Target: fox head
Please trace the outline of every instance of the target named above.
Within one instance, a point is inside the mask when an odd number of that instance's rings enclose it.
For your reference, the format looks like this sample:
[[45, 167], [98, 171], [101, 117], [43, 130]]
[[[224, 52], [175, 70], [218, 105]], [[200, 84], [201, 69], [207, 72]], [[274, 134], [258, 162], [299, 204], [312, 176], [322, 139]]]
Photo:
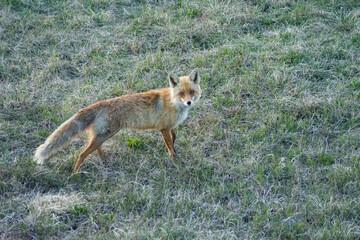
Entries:
[[169, 75], [169, 79], [170, 85], [172, 92], [172, 100], [174, 103], [184, 107], [190, 107], [200, 99], [201, 93], [201, 89], [199, 84], [200, 80], [200, 78], [199, 73], [197, 69], [194, 69], [190, 74], [189, 76], [185, 76], [179, 77], [171, 73]]

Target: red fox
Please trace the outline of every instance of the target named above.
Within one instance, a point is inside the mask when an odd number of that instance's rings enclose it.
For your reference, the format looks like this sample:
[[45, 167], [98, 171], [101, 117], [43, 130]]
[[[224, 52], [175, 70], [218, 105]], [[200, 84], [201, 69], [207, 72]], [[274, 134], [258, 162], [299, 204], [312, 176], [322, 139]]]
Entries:
[[101, 147], [103, 143], [117, 133], [120, 129], [127, 128], [139, 130], [151, 129], [155, 129], [160, 131], [171, 158], [175, 159], [174, 145], [176, 137], [174, 128], [184, 121], [187, 117], [188, 111], [199, 99], [201, 95], [200, 78], [198, 70], [194, 69], [189, 76], [178, 77], [170, 72], [169, 77], [170, 87], [161, 89], [121, 96], [116, 98], [100, 101], [82, 109], [62, 124], [46, 139], [45, 143], [39, 146], [35, 151], [34, 160], [39, 164], [43, 164], [44, 161], [54, 154], [64, 145], [83, 131], [87, 131], [89, 134], [87, 148], [79, 155], [74, 168], [75, 173], [83, 161], [88, 155], [96, 150], [103, 155]]

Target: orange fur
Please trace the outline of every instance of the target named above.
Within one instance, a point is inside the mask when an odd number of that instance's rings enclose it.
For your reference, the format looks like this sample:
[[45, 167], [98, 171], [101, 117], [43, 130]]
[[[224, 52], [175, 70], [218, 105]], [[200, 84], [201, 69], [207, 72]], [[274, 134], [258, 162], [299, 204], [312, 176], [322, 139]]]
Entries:
[[201, 93], [201, 89], [199, 85], [200, 78], [197, 70], [194, 70], [190, 75], [179, 78], [173, 74], [169, 74], [170, 88], [165, 88], [158, 90], [151, 90], [147, 92], [126, 95], [111, 99], [100, 101], [82, 109], [56, 129], [48, 138], [45, 143], [38, 147], [35, 153], [34, 160], [40, 164], [52, 155], [73, 138], [85, 130], [89, 132], [89, 140], [87, 148], [81, 153], [75, 165], [74, 171], [76, 171], [87, 156], [91, 153], [96, 150], [102, 155], [101, 145], [119, 131], [120, 129], [127, 128], [139, 130], [154, 129], [161, 131], [166, 146], [171, 156], [175, 159], [175, 154], [174, 145], [176, 136], [173, 129], [186, 119], [188, 110], [193, 104], [199, 100]]

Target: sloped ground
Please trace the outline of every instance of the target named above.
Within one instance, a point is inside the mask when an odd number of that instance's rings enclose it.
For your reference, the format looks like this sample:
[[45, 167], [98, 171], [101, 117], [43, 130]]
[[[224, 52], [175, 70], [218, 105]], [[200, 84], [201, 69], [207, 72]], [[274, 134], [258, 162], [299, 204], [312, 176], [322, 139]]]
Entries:
[[[76, 1], [6, 0], [0, 3], [0, 233], [2, 239], [42, 238], [122, 238], [135, 239], [173, 238], [192, 239], [257, 239], [261, 238], [342, 239], [360, 239], [360, 77], [360, 4], [356, 1], [214, 1], [148, 1], [80, 0]], [[168, 86], [167, 71], [186, 76], [195, 66], [200, 69], [203, 97], [184, 124], [178, 127], [176, 147], [179, 159], [173, 164], [158, 132], [123, 130], [105, 144], [106, 162], [95, 153], [88, 157], [77, 174], [71, 173], [77, 154], [86, 141], [84, 136], [76, 140], [67, 148], [49, 160], [45, 166], [36, 166], [32, 160], [33, 152], [55, 128], [80, 109], [99, 100]]]

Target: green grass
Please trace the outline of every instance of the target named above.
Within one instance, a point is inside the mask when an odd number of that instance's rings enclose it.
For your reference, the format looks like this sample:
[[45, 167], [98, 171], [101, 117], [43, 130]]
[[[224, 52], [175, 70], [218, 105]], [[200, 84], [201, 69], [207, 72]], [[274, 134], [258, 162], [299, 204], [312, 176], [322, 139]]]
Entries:
[[[360, 7], [359, 1], [259, 1], [219, 1], [83, 0], [78, 1], [6, 0], [0, 2], [0, 236], [5, 239], [48, 239], [52, 238], [87, 239], [359, 239], [360, 235]], [[151, 131], [122, 131], [104, 144], [105, 160], [94, 153], [86, 159], [78, 173], [72, 174], [75, 160], [86, 141], [83, 135], [49, 160], [45, 166], [37, 166], [32, 160], [33, 152], [58, 126], [81, 108], [97, 101], [131, 93], [168, 86], [167, 73], [171, 71], [185, 76], [194, 68], [200, 68], [203, 96], [199, 104], [192, 109], [187, 120], [177, 128], [176, 150], [178, 158], [174, 163], [169, 157], [159, 132]]]

